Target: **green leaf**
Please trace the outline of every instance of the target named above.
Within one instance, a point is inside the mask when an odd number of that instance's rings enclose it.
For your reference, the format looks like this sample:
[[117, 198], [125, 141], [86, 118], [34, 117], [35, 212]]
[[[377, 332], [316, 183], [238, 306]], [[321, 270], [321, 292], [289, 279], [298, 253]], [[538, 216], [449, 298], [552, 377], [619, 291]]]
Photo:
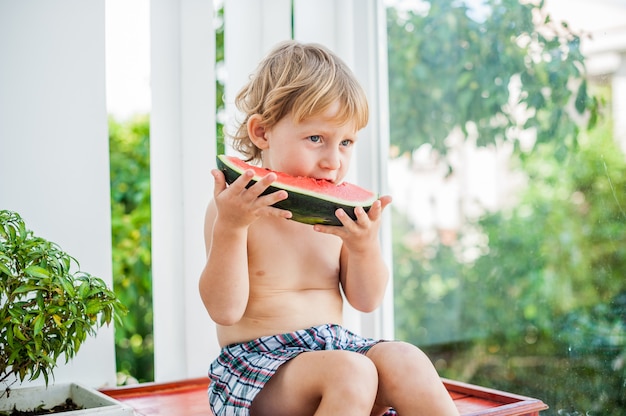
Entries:
[[28, 341], [28, 340], [21, 330], [19, 324], [13, 326], [13, 333], [15, 337], [23, 341]]
[[7, 344], [7, 345], [12, 346], [14, 341], [14, 331], [10, 330], [6, 330]]
[[38, 314], [35, 318], [32, 323], [33, 325], [33, 334], [36, 336], [40, 334], [42, 330], [45, 323], [45, 318], [42, 314]]
[[587, 93], [587, 83], [583, 82], [579, 88], [578, 91], [575, 102], [575, 107], [579, 114], [583, 114], [587, 107], [588, 96]]
[[25, 273], [30, 276], [34, 277], [43, 278], [49, 278], [50, 276], [50, 272], [46, 269], [42, 267], [35, 265], [31, 265], [25, 269]]
[[10, 262], [10, 260], [5, 256], [0, 256], [0, 274], [3, 274], [7, 276], [12, 276], [13, 274], [9, 266]]
[[52, 317], [54, 321], [58, 327], [63, 327], [63, 323], [60, 316], [56, 314], [52, 316]]
[[68, 296], [73, 298], [76, 294], [76, 292], [73, 283], [65, 277], [60, 277], [60, 282], [62, 286], [64, 291], [67, 292]]
[[80, 285], [78, 291], [78, 296], [82, 299], [84, 299], [88, 296], [90, 288], [90, 285], [88, 281], [83, 281]]
[[25, 286], [20, 286], [16, 288], [13, 292], [15, 294], [25, 293], [35, 291], [45, 290], [41, 287], [36, 285], [23, 285]]

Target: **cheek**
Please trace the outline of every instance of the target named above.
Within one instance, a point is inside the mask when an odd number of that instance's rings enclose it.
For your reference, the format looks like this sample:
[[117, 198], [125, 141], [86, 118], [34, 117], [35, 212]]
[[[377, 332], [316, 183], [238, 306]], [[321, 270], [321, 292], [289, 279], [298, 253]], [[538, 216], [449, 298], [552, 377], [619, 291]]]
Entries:
[[341, 171], [344, 176], [346, 175], [350, 167], [351, 157], [351, 151], [347, 151], [349, 152], [344, 153], [342, 159], [341, 167]]
[[309, 176], [314, 170], [315, 172], [317, 162], [315, 158], [309, 157], [306, 153], [302, 152], [298, 154], [295, 154], [287, 160], [285, 161], [286, 167], [287, 165], [293, 176]]
[[342, 153], [342, 164], [346, 166], [348, 166], [350, 163], [352, 156], [353, 151], [353, 147], [349, 147], [351, 148], [347, 149], [343, 152]]
[[270, 169], [271, 169], [287, 173], [293, 175], [295, 169], [296, 171], [301, 163], [301, 161], [297, 154], [292, 152], [285, 152], [284, 149], [280, 149], [274, 146], [266, 155], [267, 159]]

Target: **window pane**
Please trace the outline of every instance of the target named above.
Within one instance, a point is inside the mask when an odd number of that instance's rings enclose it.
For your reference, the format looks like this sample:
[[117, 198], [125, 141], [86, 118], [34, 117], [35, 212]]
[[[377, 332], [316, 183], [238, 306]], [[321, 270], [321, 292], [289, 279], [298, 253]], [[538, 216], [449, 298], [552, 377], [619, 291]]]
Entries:
[[[589, 53], [594, 44], [586, 34], [555, 18], [569, 11], [554, 7], [550, 13], [533, 5], [511, 0], [487, 0], [482, 2], [414, 1], [388, 1], [389, 82], [391, 135], [390, 185], [393, 198], [394, 299], [396, 337], [419, 345], [431, 356], [442, 376], [538, 398], [550, 406], [545, 415], [619, 415], [626, 404], [626, 199], [626, 160], [619, 143], [621, 119], [610, 115], [626, 98], [619, 92], [626, 73], [626, 58], [613, 54], [614, 61]], [[626, 20], [626, 5], [599, 1], [577, 11], [583, 16], [604, 11], [607, 23], [616, 16]], [[593, 27], [597, 35], [608, 33], [606, 28]]]

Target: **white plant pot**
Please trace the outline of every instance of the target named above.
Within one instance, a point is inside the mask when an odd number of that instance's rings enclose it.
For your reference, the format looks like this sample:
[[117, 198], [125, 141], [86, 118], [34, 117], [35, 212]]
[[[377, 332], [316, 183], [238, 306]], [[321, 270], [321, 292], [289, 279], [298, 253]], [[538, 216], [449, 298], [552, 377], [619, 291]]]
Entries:
[[94, 389], [73, 383], [55, 385], [31, 387], [19, 387], [11, 390], [7, 398], [5, 391], [0, 404], [0, 412], [10, 412], [15, 408], [19, 410], [32, 410], [42, 406], [46, 409], [65, 403], [68, 398], [83, 409], [58, 413], [62, 416], [88, 415], [109, 416], [131, 416], [135, 414], [132, 408]]

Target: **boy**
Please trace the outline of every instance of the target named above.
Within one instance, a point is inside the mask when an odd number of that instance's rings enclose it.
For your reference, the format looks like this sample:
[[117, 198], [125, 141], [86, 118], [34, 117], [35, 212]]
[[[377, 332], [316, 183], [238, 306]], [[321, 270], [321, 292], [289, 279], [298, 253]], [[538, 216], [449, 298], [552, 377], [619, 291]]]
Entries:
[[[366, 214], [362, 208], [355, 208], [356, 222], [340, 209], [336, 214], [343, 226], [312, 226], [290, 221], [291, 213], [271, 206], [289, 196], [283, 191], [260, 195], [277, 177], [271, 172], [250, 188], [245, 188], [253, 174], [249, 170], [228, 187], [221, 172], [212, 170], [215, 182], [214, 198], [207, 208], [205, 223], [207, 261], [200, 278], [199, 290], [206, 309], [216, 324], [222, 354], [211, 364], [209, 398], [215, 415], [371, 415], [394, 414], [394, 409], [401, 415], [458, 415], [456, 408], [429, 360], [418, 348], [403, 342], [384, 342], [360, 337], [342, 327], [342, 289], [350, 305], [363, 312], [372, 311], [381, 304], [389, 273], [381, 257], [378, 235], [383, 210], [392, 201], [389, 196], [380, 197]], [[236, 103], [245, 117], [233, 138], [234, 146], [250, 161], [261, 162], [263, 167], [295, 176], [307, 176], [340, 183], [346, 175], [358, 132], [368, 123], [368, 109], [366, 97], [351, 71], [339, 58], [322, 46], [288, 41], [277, 46], [260, 64], [248, 83], [237, 96]]]

